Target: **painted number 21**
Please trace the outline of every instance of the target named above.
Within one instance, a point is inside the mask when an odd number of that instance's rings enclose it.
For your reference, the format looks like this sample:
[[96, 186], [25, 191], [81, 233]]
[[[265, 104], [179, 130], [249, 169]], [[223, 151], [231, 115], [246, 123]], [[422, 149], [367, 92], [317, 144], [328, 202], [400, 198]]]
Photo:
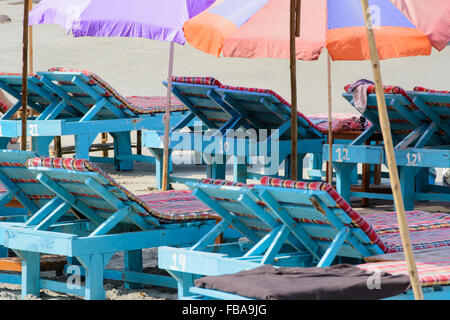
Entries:
[[38, 134], [37, 129], [37, 125], [35, 124], [30, 124], [29, 127], [29, 135], [32, 136], [37, 136]]

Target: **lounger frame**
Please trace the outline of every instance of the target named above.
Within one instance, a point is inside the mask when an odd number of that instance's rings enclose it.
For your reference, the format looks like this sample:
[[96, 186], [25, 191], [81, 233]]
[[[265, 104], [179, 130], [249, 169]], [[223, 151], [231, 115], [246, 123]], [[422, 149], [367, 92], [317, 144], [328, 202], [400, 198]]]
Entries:
[[[81, 72], [38, 72], [38, 76], [28, 76], [28, 85], [30, 92], [29, 106], [38, 112], [38, 116], [30, 116], [27, 120], [27, 131], [32, 140], [32, 150], [41, 155], [49, 155], [49, 147], [55, 136], [74, 136], [75, 142], [75, 157], [79, 158], [105, 162], [113, 162], [117, 170], [125, 171], [133, 169], [133, 160], [154, 163], [154, 158], [132, 153], [131, 136], [132, 131], [147, 129], [163, 130], [162, 113], [136, 115], [131, 110], [119, 108], [120, 102], [113, 96], [104, 96], [105, 89], [98, 86], [87, 85], [89, 78]], [[12, 115], [21, 107], [21, 75], [0, 75], [0, 87], [19, 100], [7, 113], [0, 118], [0, 146], [5, 149], [10, 137], [21, 137], [21, 121], [12, 119]], [[107, 132], [114, 137], [114, 158], [89, 157], [89, 150], [98, 134]], [[171, 122], [173, 126], [183, 121], [189, 112], [181, 111], [172, 113]], [[93, 106], [88, 107], [86, 103]]]
[[[167, 270], [178, 282], [178, 295], [181, 300], [193, 295], [190, 291], [194, 281], [198, 276], [229, 274], [267, 264], [279, 266], [329, 266], [337, 258], [347, 258], [361, 260], [365, 257], [383, 253], [380, 247], [371, 243], [368, 237], [361, 229], [349, 226], [350, 218], [336, 203], [326, 191], [315, 191], [263, 186], [248, 187], [216, 185], [200, 183], [187, 183], [196, 196], [221, 216], [223, 220], [194, 245], [190, 248], [182, 248], [160, 247], [158, 251], [158, 266]], [[214, 239], [230, 226], [239, 231], [246, 240], [232, 244], [221, 245], [213, 244]], [[326, 222], [322, 224], [302, 223], [300, 219], [311, 219]], [[268, 209], [263, 211], [261, 204]], [[329, 241], [320, 240], [325, 238], [333, 240]], [[311, 237], [318, 239], [313, 241]]]
[[[174, 81], [172, 85], [173, 94], [186, 105], [199, 122], [196, 132], [180, 132], [181, 126], [175, 126], [171, 132], [171, 142], [169, 148], [171, 153], [175, 150], [193, 151], [214, 161], [206, 161], [208, 177], [216, 179], [224, 179], [226, 172], [226, 163], [232, 158], [233, 168], [233, 180], [242, 182], [265, 175], [277, 176], [280, 165], [284, 162], [285, 176], [290, 176], [290, 108], [272, 94], [221, 88], [219, 85], [183, 83]], [[321, 159], [322, 145], [325, 141], [325, 137], [315, 128], [311, 126], [306, 120], [298, 116], [298, 157], [299, 173], [303, 175], [303, 159], [308, 154], [312, 154]], [[144, 130], [142, 144], [156, 157], [157, 187], [161, 187], [162, 175], [163, 133], [156, 130]], [[261, 174], [252, 173], [247, 170], [250, 156], [250, 148], [267, 159], [269, 164]], [[258, 130], [266, 130], [267, 135], [263, 137], [258, 136], [257, 140], [233, 134], [239, 130], [253, 130], [259, 135]], [[179, 177], [170, 177], [171, 182], [182, 183], [193, 180], [184, 179]], [[322, 169], [322, 163], [315, 162], [317, 169]]]
[[[125, 280], [127, 288], [138, 288], [143, 284], [150, 284], [175, 288], [176, 284], [170, 277], [144, 273], [142, 262], [142, 249], [165, 245], [176, 246], [189, 246], [196, 242], [215, 225], [215, 220], [184, 221], [169, 223], [163, 223], [151, 216], [143, 216], [138, 212], [146, 212], [137, 202], [123, 200], [128, 198], [120, 188], [109, 185], [107, 178], [97, 172], [83, 172], [71, 170], [39, 167], [23, 168], [29, 178], [33, 176], [33, 181], [19, 180], [6, 185], [10, 191], [15, 191], [19, 194], [18, 201], [23, 200], [25, 205], [29, 204], [34, 211], [30, 218], [25, 222], [0, 222], [0, 245], [12, 250], [22, 259], [22, 275], [0, 274], [0, 282], [22, 284], [22, 297], [31, 294], [39, 296], [41, 288], [83, 296], [87, 299], [104, 299], [103, 279]], [[40, 279], [40, 258], [41, 254], [61, 255], [79, 263], [70, 265], [78, 271], [77, 276], [85, 275], [86, 279], [84, 286], [73, 286], [67, 283]], [[124, 251], [124, 270], [108, 270], [104, 268], [115, 253]], [[42, 201], [31, 203], [27, 199], [27, 190], [39, 188], [42, 193], [53, 197], [44, 196]], [[13, 156], [14, 152], [3, 151], [2, 156]], [[10, 170], [8, 180], [14, 174]], [[32, 153], [27, 154], [32, 157]]]
[[[406, 106], [412, 104], [401, 94], [385, 94], [386, 102], [390, 107], [388, 111], [390, 118], [399, 119], [404, 119], [408, 121], [408, 127], [412, 132], [395, 134], [406, 128], [406, 124], [400, 122], [392, 124], [391, 128], [395, 145], [394, 152], [398, 167], [402, 193], [406, 210], [412, 210], [416, 200], [427, 200], [450, 201], [450, 188], [436, 185], [429, 173], [429, 168], [448, 168], [450, 164], [450, 130], [449, 123], [427, 105], [428, 101], [450, 103], [450, 95], [431, 93], [408, 92], [418, 109], [412, 112]], [[382, 199], [393, 200], [392, 194], [352, 191], [351, 186], [354, 182], [351, 174], [356, 168], [358, 164], [386, 165], [386, 155], [383, 146], [371, 145], [363, 145], [375, 132], [380, 130], [378, 117], [368, 108], [363, 114], [374, 124], [348, 145], [334, 144], [332, 151], [333, 166], [336, 171], [336, 189], [346, 201], [350, 202], [351, 197]], [[375, 94], [368, 94], [367, 105], [377, 105]], [[329, 160], [329, 152], [328, 145], [323, 145], [323, 152], [324, 160]], [[343, 94], [344, 98], [353, 104], [352, 95]]]

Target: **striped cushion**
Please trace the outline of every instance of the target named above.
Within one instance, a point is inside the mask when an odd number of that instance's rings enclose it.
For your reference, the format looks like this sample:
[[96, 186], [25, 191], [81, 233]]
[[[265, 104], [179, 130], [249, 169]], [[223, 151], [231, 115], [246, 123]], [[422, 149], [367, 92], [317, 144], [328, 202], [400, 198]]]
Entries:
[[[333, 113], [331, 122], [332, 128], [332, 132], [336, 133], [346, 131], [363, 131], [366, 127], [370, 126], [370, 122], [363, 117], [358, 114], [344, 113]], [[328, 114], [314, 114], [312, 115], [307, 115], [308, 119], [316, 125], [321, 133], [328, 134]]]
[[[48, 69], [51, 72], [80, 72], [89, 78], [88, 84], [100, 86], [105, 92], [105, 96], [114, 97], [122, 104], [118, 107], [122, 109], [126, 108], [132, 111], [136, 114], [151, 114], [164, 112], [164, 108], [166, 104], [166, 97], [162, 96], [152, 97], [148, 97], [144, 96], [140, 97], [136, 96], [126, 97], [123, 96], [101, 77], [89, 70], [81, 70], [58, 67]], [[170, 107], [171, 111], [186, 111], [187, 109], [184, 105], [175, 98], [172, 98], [171, 103], [174, 104]]]
[[220, 88], [221, 84], [220, 81], [212, 77], [195, 77], [177, 76], [173, 76], [172, 78], [172, 82], [176, 82], [190, 84], [208, 85], [213, 86], [219, 86]]
[[[141, 109], [140, 113], [143, 114], [164, 113], [165, 111], [167, 101], [167, 97], [161, 96], [147, 97], [149, 96], [130, 96], [126, 97], [127, 101], [131, 104]], [[186, 111], [189, 109], [175, 97], [171, 97], [171, 102], [169, 108], [170, 112], [175, 112]]]
[[209, 184], [214, 185], [233, 186], [247, 188], [251, 187], [254, 185], [249, 185], [245, 183], [229, 181], [228, 180], [214, 179], [209, 178], [205, 178], [200, 180], [199, 179], [198, 183]]
[[412, 90], [422, 92], [439, 93], [450, 94], [450, 91], [446, 90], [435, 90], [419, 86], [417, 86]]
[[337, 193], [335, 189], [326, 183], [322, 182], [307, 182], [288, 180], [284, 180], [276, 178], [266, 177], [261, 177], [261, 183], [262, 185], [306, 190], [325, 191], [336, 201], [337, 207], [340, 207], [351, 219], [354, 226], [363, 230], [373, 244], [375, 244], [379, 246], [383, 252], [389, 252], [389, 247], [383, 242], [369, 223], [365, 220]]
[[[124, 193], [128, 199], [121, 199], [135, 202], [145, 210], [139, 214], [146, 216], [152, 216], [158, 219], [169, 221], [203, 220], [208, 219], [214, 219], [216, 216], [212, 210], [205, 206], [201, 206], [199, 200], [197, 203], [194, 196], [187, 197], [187, 194], [182, 194], [174, 193], [174, 202], [177, 202], [181, 209], [176, 212], [168, 207], [166, 212], [160, 204], [155, 209], [146, 202], [162, 203], [161, 202], [167, 200], [170, 193], [160, 195], [160, 202], [157, 200], [157, 194], [153, 195], [147, 195], [139, 197], [136, 196], [124, 187], [120, 185], [111, 177], [99, 167], [84, 159], [62, 158], [40, 157], [27, 159], [26, 167], [42, 167], [73, 170], [83, 172], [96, 172], [100, 174], [107, 180], [109, 185], [115, 187]], [[182, 204], [185, 200], [189, 204], [189, 209], [184, 210]]]
[[[277, 99], [283, 104], [291, 108], [291, 104], [286, 100], [278, 94], [272, 90], [268, 89], [253, 88], [243, 87], [231, 86], [227, 85], [223, 85], [219, 88], [223, 89], [230, 90], [244, 91], [261, 93], [268, 94], [269, 94], [273, 96]], [[319, 131], [320, 131], [320, 128], [318, 127], [312, 122], [302, 113], [299, 111], [297, 111], [297, 115], [306, 121], [310, 127], [312, 127]]]
[[[433, 213], [417, 210], [405, 212], [410, 232], [413, 231], [450, 227], [450, 215], [446, 213]], [[378, 213], [364, 215], [364, 219], [373, 226], [378, 235], [389, 233], [398, 233], [399, 231], [397, 216], [398, 215], [394, 212], [378, 214]]]
[[[424, 262], [417, 261], [416, 263], [419, 279], [422, 286], [429, 286], [450, 285], [450, 258], [446, 261], [435, 261], [431, 260]], [[393, 261], [391, 262], [383, 262], [369, 263], [357, 265], [360, 268], [369, 272], [385, 272], [396, 275], [400, 274], [404, 275], [408, 275], [408, 270], [406, 261]]]
[[202, 202], [192, 195], [192, 191], [188, 190], [169, 190], [171, 191], [158, 192], [136, 196], [142, 201], [156, 214], [166, 220], [190, 220], [205, 219], [218, 218], [219, 216]]
[[8, 110], [8, 106], [7, 105], [4, 101], [0, 100], [0, 111], [4, 113], [5, 112]]
[[[364, 216], [364, 218], [355, 211], [352, 208], [331, 186], [323, 182], [305, 182], [279, 179], [268, 177], [264, 177], [260, 180], [262, 185], [309, 190], [320, 190], [328, 192], [332, 198], [336, 201], [337, 207], [340, 207], [351, 219], [353, 225], [363, 230], [373, 244], [377, 244], [384, 252], [397, 252], [403, 250], [401, 239], [398, 227], [396, 226], [395, 213], [373, 215]], [[421, 211], [412, 211], [406, 213], [408, 221], [411, 221], [410, 230], [411, 244], [414, 249], [419, 249], [446, 246], [450, 245], [450, 230], [449, 223], [450, 221], [445, 213], [438, 213], [434, 214]]]
[[[415, 92], [425, 92], [437, 94], [450, 94], [450, 91], [444, 90], [435, 90], [417, 86], [414, 89]], [[450, 107], [450, 103], [436, 102], [427, 102], [427, 104], [433, 106]], [[440, 114], [440, 117], [448, 119], [450, 117], [449, 116], [444, 114]]]
[[[434, 248], [446, 246], [450, 246], [450, 228], [437, 228], [435, 229], [416, 230], [410, 232], [411, 245], [414, 250]], [[403, 251], [403, 247], [401, 238], [399, 233], [387, 233], [379, 235], [382, 240], [388, 247], [390, 252], [399, 252]]]

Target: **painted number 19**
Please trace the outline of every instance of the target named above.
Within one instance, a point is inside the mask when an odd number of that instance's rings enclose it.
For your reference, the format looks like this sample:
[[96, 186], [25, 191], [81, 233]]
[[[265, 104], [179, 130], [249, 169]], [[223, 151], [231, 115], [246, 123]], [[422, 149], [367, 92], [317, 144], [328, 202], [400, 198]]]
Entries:
[[184, 271], [186, 267], [186, 255], [184, 254], [178, 254], [178, 255], [174, 253], [173, 255], [172, 253], [172, 262], [173, 264], [169, 267], [171, 270], [178, 271]]

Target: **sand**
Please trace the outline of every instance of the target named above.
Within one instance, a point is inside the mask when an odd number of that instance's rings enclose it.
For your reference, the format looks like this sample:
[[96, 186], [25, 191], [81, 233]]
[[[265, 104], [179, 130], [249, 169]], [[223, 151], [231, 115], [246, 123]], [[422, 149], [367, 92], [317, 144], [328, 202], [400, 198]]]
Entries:
[[[34, 71], [44, 71], [51, 67], [62, 67], [92, 70], [106, 80], [123, 95], [165, 95], [166, 91], [161, 82], [167, 78], [168, 55], [169, 47], [168, 43], [144, 39], [112, 38], [76, 38], [66, 34], [62, 27], [55, 25], [39, 25], [33, 27], [33, 57]], [[175, 45], [175, 55], [174, 74], [190, 76], [213, 76], [225, 84], [272, 89], [289, 100], [290, 95], [289, 60], [261, 59], [216, 58], [198, 51], [188, 45], [183, 46]], [[433, 50], [431, 57], [414, 57], [383, 61], [381, 65], [384, 84], [398, 85], [410, 90], [417, 85], [439, 89], [448, 89], [449, 83], [444, 67], [448, 65], [450, 50], [439, 53]], [[298, 84], [299, 110], [306, 114], [327, 112], [327, 83], [325, 54], [318, 61], [310, 62], [299, 61], [297, 66]], [[0, 24], [0, 72], [21, 72], [22, 50], [22, 5], [12, 5], [15, 1], [0, 0], [0, 15], [4, 14], [11, 18], [11, 22]], [[369, 62], [334, 62], [332, 66], [333, 100], [333, 112], [356, 112], [341, 96], [345, 85], [361, 78], [372, 79], [372, 72]], [[155, 183], [154, 166], [142, 163], [136, 163], [134, 172], [115, 172], [111, 165], [104, 164], [100, 166], [111, 174], [117, 181], [136, 194], [142, 194], [154, 190]], [[145, 286], [143, 290], [125, 290], [120, 282], [105, 280], [106, 299], [176, 299], [176, 290]], [[0, 300], [9, 300], [20, 299], [20, 286], [0, 284]], [[201, 177], [204, 169], [200, 166], [179, 166], [175, 168], [177, 174], [188, 177]], [[145, 267], [156, 267], [156, 249], [149, 249], [144, 252]], [[44, 291], [39, 299], [79, 299], [76, 297], [52, 292]], [[108, 266], [114, 268], [119, 268], [122, 262], [119, 256], [115, 256]], [[377, 202], [379, 210], [392, 210], [392, 204]], [[73, 138], [64, 137], [63, 145], [73, 144]], [[431, 209], [437, 211], [445, 210], [445, 206], [438, 204]], [[46, 274], [47, 277], [55, 278], [54, 274]], [[184, 188], [181, 184], [174, 188]], [[365, 212], [378, 209], [372, 208]]]

